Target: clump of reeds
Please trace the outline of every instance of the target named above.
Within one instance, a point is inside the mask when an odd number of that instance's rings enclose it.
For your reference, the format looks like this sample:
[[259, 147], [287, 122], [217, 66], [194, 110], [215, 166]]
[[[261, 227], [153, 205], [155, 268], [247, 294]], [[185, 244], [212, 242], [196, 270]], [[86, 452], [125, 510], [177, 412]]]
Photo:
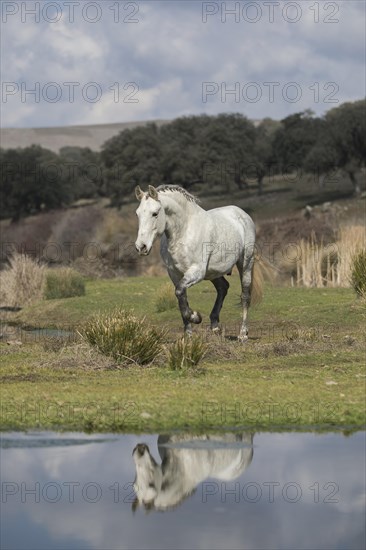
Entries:
[[208, 345], [201, 336], [193, 336], [189, 337], [184, 337], [179, 339], [170, 346], [167, 351], [168, 357], [168, 365], [171, 370], [194, 370], [200, 362], [205, 356], [208, 350]]
[[112, 357], [119, 363], [145, 365], [152, 362], [163, 350], [163, 343], [165, 339], [165, 331], [152, 326], [148, 325], [145, 318], [139, 318], [132, 312], [118, 308], [109, 313], [102, 313], [95, 316], [79, 329], [80, 335], [91, 345], [104, 355]]

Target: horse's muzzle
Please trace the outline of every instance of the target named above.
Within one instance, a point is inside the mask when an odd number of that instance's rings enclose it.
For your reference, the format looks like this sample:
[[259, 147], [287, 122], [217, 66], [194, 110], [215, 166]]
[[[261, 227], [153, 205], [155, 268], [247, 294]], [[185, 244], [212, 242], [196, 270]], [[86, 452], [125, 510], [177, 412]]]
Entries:
[[149, 250], [145, 244], [144, 244], [140, 246], [139, 247], [136, 243], [135, 245], [136, 249], [139, 255], [142, 256], [146, 256], [150, 253], [151, 247]]

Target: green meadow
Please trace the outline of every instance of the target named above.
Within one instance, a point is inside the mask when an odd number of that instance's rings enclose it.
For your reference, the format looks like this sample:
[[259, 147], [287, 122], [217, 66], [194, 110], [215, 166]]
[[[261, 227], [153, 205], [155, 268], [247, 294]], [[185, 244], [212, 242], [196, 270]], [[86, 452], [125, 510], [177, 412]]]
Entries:
[[[335, 288], [317, 289], [266, 286], [262, 303], [250, 310], [249, 340], [245, 345], [236, 342], [241, 316], [239, 280], [235, 273], [229, 279], [231, 286], [221, 314], [222, 334], [214, 335], [209, 332], [209, 314], [216, 298], [212, 283], [204, 282], [189, 290], [189, 303], [203, 314], [203, 323], [193, 329], [208, 343], [207, 355], [194, 370], [170, 371], [164, 350], [153, 364], [142, 367], [137, 365], [122, 366], [91, 348], [78, 335], [78, 331], [90, 316], [119, 307], [132, 310], [149, 324], [167, 328], [166, 347], [182, 336], [181, 318], [176, 306], [159, 312], [157, 297], [168, 277], [134, 277], [119, 279], [87, 281], [85, 296], [64, 299], [42, 300], [16, 313], [8, 314], [6, 330], [11, 332], [1, 340], [1, 430], [41, 429], [122, 432], [142, 432], [187, 429], [197, 431], [250, 427], [275, 430], [340, 429], [350, 432], [365, 425], [365, 307], [352, 290]], [[33, 335], [23, 329], [62, 329], [74, 332], [72, 336], [62, 338], [45, 330]]]

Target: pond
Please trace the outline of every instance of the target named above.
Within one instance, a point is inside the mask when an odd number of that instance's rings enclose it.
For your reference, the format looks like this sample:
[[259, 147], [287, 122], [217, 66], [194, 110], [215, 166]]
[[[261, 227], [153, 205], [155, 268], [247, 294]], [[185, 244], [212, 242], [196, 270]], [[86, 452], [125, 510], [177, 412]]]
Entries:
[[5, 549], [184, 549], [361, 549], [365, 547], [365, 433], [261, 433], [240, 432], [193, 436], [186, 434], [134, 435], [60, 433], [2, 433], [2, 524], [1, 547]]
[[47, 340], [59, 340], [69, 344], [77, 340], [77, 334], [72, 329], [50, 328], [22, 328], [16, 325], [10, 325], [0, 321], [0, 339], [8, 342], [12, 342], [16, 341], [24, 344], [32, 342], [44, 342]]

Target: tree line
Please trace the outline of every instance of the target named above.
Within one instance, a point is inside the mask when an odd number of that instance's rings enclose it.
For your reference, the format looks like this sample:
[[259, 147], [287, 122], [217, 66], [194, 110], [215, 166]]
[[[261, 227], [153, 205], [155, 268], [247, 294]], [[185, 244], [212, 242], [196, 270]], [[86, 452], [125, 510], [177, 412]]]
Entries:
[[2, 205], [2, 217], [15, 219], [41, 211], [67, 206], [81, 198], [109, 197], [113, 205], [120, 206], [137, 185], [176, 184], [188, 189], [197, 183], [222, 186], [222, 192], [230, 192], [233, 186], [241, 190], [256, 186], [258, 194], [262, 194], [265, 177], [302, 170], [320, 177], [339, 169], [348, 175], [355, 194], [361, 192], [355, 175], [365, 166], [366, 152], [366, 99], [342, 105], [329, 111], [322, 117], [315, 117], [311, 111], [298, 112], [280, 121], [265, 118], [257, 126], [241, 114], [202, 115], [181, 117], [159, 127], [153, 123], [126, 130], [108, 140], [99, 152], [77, 147], [63, 147], [58, 154], [39, 146], [14, 149], [0, 149], [0, 189]]

